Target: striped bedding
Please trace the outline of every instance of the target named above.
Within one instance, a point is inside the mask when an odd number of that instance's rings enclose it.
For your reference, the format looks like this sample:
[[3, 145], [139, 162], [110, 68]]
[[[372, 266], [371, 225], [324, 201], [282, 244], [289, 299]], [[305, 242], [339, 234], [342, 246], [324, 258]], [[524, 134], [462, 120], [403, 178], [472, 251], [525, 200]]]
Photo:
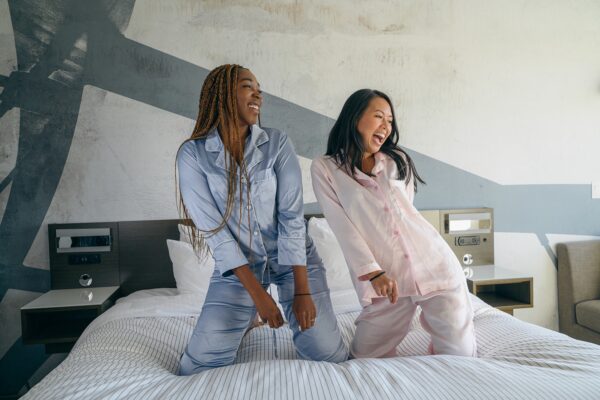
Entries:
[[[190, 295], [175, 295], [160, 292], [150, 297], [134, 296], [114, 306], [90, 325], [66, 360], [25, 395], [24, 399], [265, 399], [542, 399], [600, 399], [600, 346], [572, 339], [561, 334], [520, 321], [487, 305], [473, 296], [479, 357], [426, 356], [428, 336], [415, 317], [411, 331], [398, 349], [405, 356], [389, 359], [361, 359], [335, 364], [299, 360], [293, 348], [291, 331], [286, 327], [274, 331], [266, 327], [253, 328], [244, 338], [234, 365], [187, 377], [175, 376], [179, 357], [192, 332], [199, 309], [199, 301]], [[338, 314], [338, 322], [346, 342], [351, 340], [357, 311]]]

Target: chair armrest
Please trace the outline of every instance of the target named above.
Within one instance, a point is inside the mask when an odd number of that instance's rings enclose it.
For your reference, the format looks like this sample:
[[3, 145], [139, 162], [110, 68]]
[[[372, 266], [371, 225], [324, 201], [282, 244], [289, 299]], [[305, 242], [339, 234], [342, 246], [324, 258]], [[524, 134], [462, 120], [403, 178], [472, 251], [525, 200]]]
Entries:
[[558, 270], [559, 301], [566, 300], [573, 304], [576, 304], [582, 301], [596, 299], [600, 299], [600, 240], [594, 240], [592, 241], [587, 241], [564, 243], [557, 244]]

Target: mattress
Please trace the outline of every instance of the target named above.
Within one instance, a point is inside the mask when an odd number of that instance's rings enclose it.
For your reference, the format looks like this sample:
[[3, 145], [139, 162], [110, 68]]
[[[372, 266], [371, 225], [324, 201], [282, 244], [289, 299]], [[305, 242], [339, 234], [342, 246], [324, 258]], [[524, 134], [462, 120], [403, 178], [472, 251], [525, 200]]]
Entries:
[[[291, 331], [286, 325], [276, 331], [264, 326], [252, 329], [244, 337], [234, 364], [192, 376], [175, 376], [179, 358], [193, 330], [202, 301], [192, 294], [177, 294], [175, 290], [159, 289], [133, 294], [122, 300], [90, 324], [66, 359], [22, 398], [25, 399], [224, 399], [478, 399], [600, 399], [600, 346], [572, 339], [562, 334], [520, 321], [472, 297], [475, 313], [474, 319], [478, 348], [478, 358], [439, 355], [433, 356], [426, 355], [430, 336], [421, 328], [417, 314], [413, 320], [410, 332], [398, 348], [401, 357], [382, 359], [355, 359], [338, 364], [300, 360], [294, 350]], [[355, 329], [354, 322], [359, 310], [345, 310], [336, 315], [344, 340], [349, 345]]]

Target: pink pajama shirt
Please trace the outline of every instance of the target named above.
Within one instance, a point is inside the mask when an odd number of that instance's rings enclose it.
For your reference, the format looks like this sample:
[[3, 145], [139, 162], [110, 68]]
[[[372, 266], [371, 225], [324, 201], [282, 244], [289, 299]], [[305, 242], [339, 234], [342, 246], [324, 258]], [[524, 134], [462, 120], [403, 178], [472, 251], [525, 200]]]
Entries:
[[[433, 351], [438, 354], [475, 355], [475, 344], [472, 307], [468, 296], [464, 274], [456, 256], [434, 227], [426, 221], [413, 205], [414, 189], [412, 181], [397, 180], [397, 169], [395, 161], [380, 151], [375, 156], [375, 164], [370, 177], [357, 169], [354, 180], [327, 155], [314, 160], [311, 166], [313, 189], [324, 213], [344, 253], [363, 311], [357, 320], [357, 330], [352, 346], [355, 357], [383, 357], [393, 355], [394, 350], [406, 334], [417, 305], [421, 307], [423, 327], [432, 335]], [[377, 295], [365, 275], [383, 269], [388, 277], [397, 281], [400, 297], [396, 305]]]

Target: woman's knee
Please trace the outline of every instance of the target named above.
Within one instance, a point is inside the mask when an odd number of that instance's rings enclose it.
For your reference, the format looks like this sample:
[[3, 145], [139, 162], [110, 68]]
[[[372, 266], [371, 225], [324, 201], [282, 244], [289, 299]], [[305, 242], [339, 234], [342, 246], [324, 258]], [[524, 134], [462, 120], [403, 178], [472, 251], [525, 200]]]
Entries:
[[185, 352], [184, 352], [181, 357], [178, 370], [177, 375], [182, 376], [187, 376], [195, 374], [214, 368], [219, 366], [208, 366], [201, 363], [193, 359]]
[[303, 341], [299, 341], [296, 346], [299, 354], [302, 358], [314, 361], [321, 361], [339, 363], [347, 360], [349, 353], [348, 349], [344, 344], [340, 336], [339, 341], [331, 340]]

